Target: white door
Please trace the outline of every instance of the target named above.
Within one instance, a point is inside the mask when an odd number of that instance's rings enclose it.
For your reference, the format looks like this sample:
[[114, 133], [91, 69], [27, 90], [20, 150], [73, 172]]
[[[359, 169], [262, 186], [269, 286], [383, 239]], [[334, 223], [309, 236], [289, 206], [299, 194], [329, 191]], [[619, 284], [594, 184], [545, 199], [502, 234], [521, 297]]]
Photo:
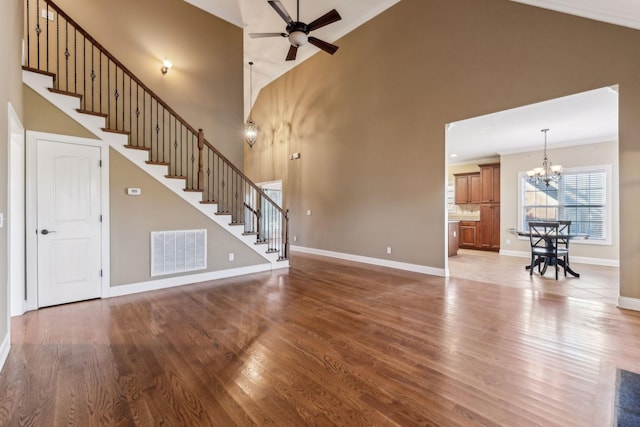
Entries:
[[101, 297], [101, 234], [100, 211], [100, 147], [50, 141], [37, 139], [37, 257], [38, 307], [42, 307]]

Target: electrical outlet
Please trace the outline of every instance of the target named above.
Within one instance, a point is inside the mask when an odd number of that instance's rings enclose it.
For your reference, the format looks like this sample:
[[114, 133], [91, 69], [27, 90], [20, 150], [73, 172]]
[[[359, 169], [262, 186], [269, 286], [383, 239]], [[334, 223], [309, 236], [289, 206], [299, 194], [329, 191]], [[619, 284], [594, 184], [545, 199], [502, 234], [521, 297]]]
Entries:
[[511, 244], [511, 240], [510, 239], [506, 239], [506, 245], [510, 245]]
[[297, 240], [297, 236], [294, 235], [293, 237], [293, 241], [296, 242]]
[[229, 253], [228, 258], [229, 261], [234, 261], [235, 258], [234, 253]]
[[391, 254], [392, 253], [392, 249], [391, 247], [387, 247], [387, 254]]
[[3, 228], [4, 226], [4, 214], [2, 213], [0, 213], [0, 228]]
[[311, 210], [307, 210], [307, 216], [311, 216], [312, 212]]

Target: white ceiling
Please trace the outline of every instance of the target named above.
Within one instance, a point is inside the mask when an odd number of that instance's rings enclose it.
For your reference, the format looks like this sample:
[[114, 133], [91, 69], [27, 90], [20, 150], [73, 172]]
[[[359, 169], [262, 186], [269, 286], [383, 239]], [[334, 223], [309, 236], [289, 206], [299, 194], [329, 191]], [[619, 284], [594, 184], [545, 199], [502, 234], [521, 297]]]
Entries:
[[606, 87], [552, 100], [448, 124], [446, 132], [447, 152], [450, 164], [461, 163], [490, 158], [500, 155], [542, 150], [544, 143], [544, 135], [540, 130], [548, 128], [547, 145], [549, 149], [592, 143], [618, 141], [618, 87]]
[[[522, 151], [528, 148], [539, 149], [543, 141], [540, 129], [549, 128], [548, 138], [550, 147], [573, 144], [578, 140], [593, 142], [597, 139], [617, 138], [617, 93], [605, 88], [574, 96], [547, 102], [460, 122], [447, 132], [449, 154], [457, 151], [456, 163], [470, 157], [489, 157], [498, 153]], [[283, 32], [286, 24], [265, 0], [184, 0], [243, 29], [244, 47], [245, 117], [261, 88], [315, 54], [328, 55], [310, 44], [300, 47], [296, 61], [284, 61], [290, 43], [284, 38], [250, 38], [248, 33], [261, 32]], [[401, 0], [300, 0], [300, 21], [308, 23], [334, 8], [341, 14], [342, 20], [315, 31], [313, 35], [328, 42], [332, 43]], [[640, 0], [511, 0], [517, 2], [632, 28], [640, 30]], [[296, 18], [296, 0], [280, 0], [292, 17]], [[253, 100], [249, 96], [249, 61], [253, 61]], [[518, 148], [512, 145], [521, 140], [522, 146]], [[458, 144], [465, 144], [465, 154]]]

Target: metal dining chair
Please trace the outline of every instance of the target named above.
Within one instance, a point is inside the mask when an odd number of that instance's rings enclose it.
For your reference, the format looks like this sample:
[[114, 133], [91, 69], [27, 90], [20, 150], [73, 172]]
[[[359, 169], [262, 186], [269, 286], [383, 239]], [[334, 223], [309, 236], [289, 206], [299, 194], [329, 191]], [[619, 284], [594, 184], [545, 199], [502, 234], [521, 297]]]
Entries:
[[[557, 220], [553, 222], [529, 222], [529, 231], [531, 247], [531, 264], [529, 269], [531, 276], [536, 263], [538, 266], [538, 273], [544, 275], [548, 266], [555, 266], [555, 278], [558, 279], [558, 260], [563, 259], [564, 274], [566, 278], [566, 267], [568, 263], [568, 239], [563, 239], [559, 231], [560, 224]], [[542, 268], [540, 264], [545, 264]], [[564, 242], [566, 240], [566, 247]]]

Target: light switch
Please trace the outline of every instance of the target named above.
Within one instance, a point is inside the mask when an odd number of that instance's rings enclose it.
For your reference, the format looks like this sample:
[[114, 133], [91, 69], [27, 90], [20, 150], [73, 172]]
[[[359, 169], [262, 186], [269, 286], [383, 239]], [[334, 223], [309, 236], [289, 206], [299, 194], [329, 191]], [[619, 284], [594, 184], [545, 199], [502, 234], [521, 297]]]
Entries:
[[4, 224], [4, 213], [0, 213], [0, 228], [3, 228]]
[[141, 189], [139, 188], [127, 188], [127, 194], [132, 196], [136, 196], [141, 195]]

